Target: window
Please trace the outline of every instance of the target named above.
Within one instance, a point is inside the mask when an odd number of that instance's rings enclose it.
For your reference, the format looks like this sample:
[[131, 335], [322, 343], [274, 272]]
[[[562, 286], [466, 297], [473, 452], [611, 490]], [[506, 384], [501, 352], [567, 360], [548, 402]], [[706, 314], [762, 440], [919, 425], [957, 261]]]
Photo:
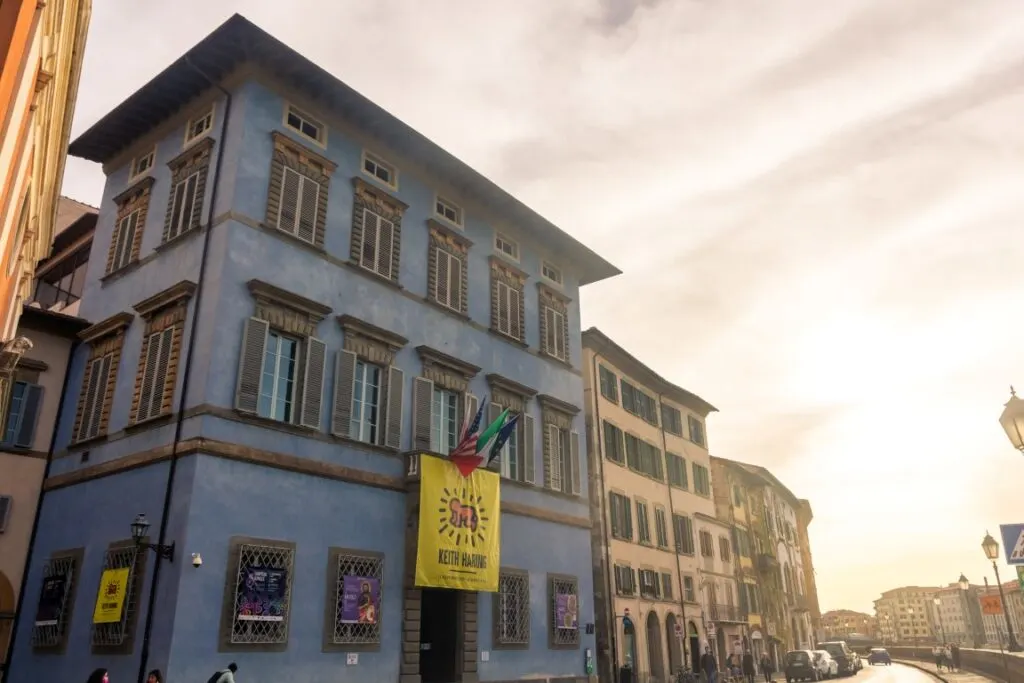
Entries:
[[656, 413], [656, 401], [650, 396], [624, 379], [621, 380], [622, 407], [631, 413], [640, 417], [651, 424], [658, 426], [658, 417]]
[[[2, 446], [6, 448], [32, 448], [43, 391], [42, 386], [17, 380], [12, 386], [8, 413]], [[0, 532], [4, 524], [2, 511], [3, 507], [0, 502]]]
[[702, 557], [714, 557], [713, 537], [707, 530], [699, 530], [699, 537], [701, 552]]
[[463, 227], [463, 213], [461, 207], [455, 203], [440, 196], [435, 196], [435, 215], [458, 227]]
[[88, 268], [91, 243], [87, 243], [70, 255], [40, 269], [36, 274], [34, 301], [39, 303], [42, 308], [49, 310], [60, 310], [80, 300], [84, 289]]
[[[140, 552], [133, 541], [120, 541], [109, 545], [104, 557], [103, 571], [122, 569], [128, 569], [125, 593], [117, 620], [103, 623], [91, 623], [91, 642], [93, 654], [131, 654], [133, 647], [139, 609], [139, 599], [146, 570], [148, 553], [144, 551]], [[107, 587], [101, 581], [95, 601], [100, 602], [104, 591]]]
[[495, 233], [494, 247], [496, 252], [513, 261], [518, 262], [520, 258], [519, 253], [519, 247], [517, 242], [500, 233]]
[[381, 367], [358, 359], [355, 366], [353, 382], [351, 420], [349, 436], [356, 440], [375, 444], [379, 441], [381, 385], [383, 373]]
[[696, 602], [696, 599], [694, 585], [694, 580], [692, 576], [683, 576], [683, 599], [688, 602]]
[[90, 355], [86, 365], [76, 415], [73, 441], [77, 443], [106, 434], [110, 407], [113, 397], [125, 331], [133, 318], [130, 314], [122, 313], [95, 324], [81, 333], [82, 340], [90, 345]]
[[113, 260], [109, 272], [121, 269], [129, 264], [133, 259], [133, 248], [141, 216], [141, 210], [135, 210], [119, 220], [115, 232]]
[[606, 457], [614, 462], [621, 464], [625, 464], [625, 449], [623, 441], [624, 436], [621, 429], [607, 421], [603, 421], [604, 437], [604, 445]]
[[660, 580], [657, 571], [642, 568], [639, 572], [640, 596], [649, 599], [658, 599], [660, 596]]
[[579, 608], [578, 582], [575, 577], [560, 575], [549, 575], [549, 618], [550, 622], [549, 645], [550, 649], [570, 649], [579, 647], [579, 630], [578, 626]]
[[664, 479], [663, 468], [660, 449], [653, 445], [641, 440], [632, 434], [626, 433], [624, 439], [627, 465], [630, 469], [660, 481]]
[[618, 378], [614, 373], [603, 365], [599, 365], [599, 372], [600, 392], [606, 399], [614, 403], [618, 403]]
[[318, 248], [323, 248], [330, 179], [336, 167], [334, 163], [278, 131], [274, 131], [271, 135], [274, 145], [267, 199], [265, 223]]
[[284, 124], [289, 128], [321, 146], [326, 146], [326, 126], [322, 123], [306, 113], [298, 109], [292, 105], [288, 105], [285, 109]]
[[457, 445], [459, 422], [458, 404], [460, 397], [456, 392], [434, 386], [431, 414], [432, 427], [430, 451], [447, 454]]
[[707, 496], [711, 496], [711, 487], [708, 469], [702, 465], [695, 463], [693, 464], [694, 484], [694, 489], [697, 494]]
[[704, 431], [704, 427], [701, 421], [692, 416], [688, 416], [688, 423], [690, 434], [690, 440], [694, 443], [702, 447], [706, 446]]
[[541, 352], [562, 362], [568, 362], [569, 357], [568, 346], [568, 299], [547, 287], [539, 286]]
[[84, 550], [80, 548], [53, 554], [44, 564], [42, 574], [42, 582], [36, 608], [36, 618], [32, 627], [31, 642], [33, 649], [39, 651], [60, 652], [66, 647], [69, 629], [75, 605]]
[[492, 257], [491, 262], [491, 329], [516, 341], [521, 343], [525, 340], [524, 296], [525, 274], [500, 260]]
[[297, 369], [300, 340], [271, 329], [267, 334], [263, 357], [263, 366], [257, 414], [262, 417], [284, 422], [292, 422], [295, 405], [295, 392], [297, 381]]
[[165, 391], [168, 375], [168, 364], [170, 360], [175, 330], [174, 326], [150, 334], [144, 339], [142, 355], [140, 359], [141, 381], [141, 392], [138, 402], [135, 422], [140, 422], [160, 415], [164, 412], [163, 407]]
[[738, 485], [733, 485], [733, 503], [735, 507], [742, 507], [743, 501], [743, 497], [741, 489]]
[[655, 518], [656, 538], [658, 547], [668, 548], [668, 537], [666, 515], [666, 510], [662, 507], [655, 506]]
[[666, 457], [668, 470], [668, 476], [670, 485], [684, 490], [688, 488], [688, 480], [686, 460], [677, 454], [671, 453], [666, 453]]
[[362, 218], [363, 234], [359, 263], [362, 267], [387, 279], [393, 279], [393, 269], [392, 256], [394, 247], [395, 227], [394, 223], [368, 209], [364, 209]]
[[613, 564], [614, 578], [614, 584], [616, 593], [624, 596], [631, 596], [635, 595], [637, 584], [635, 572], [631, 567], [625, 565]]
[[479, 368], [432, 348], [423, 345], [416, 348], [423, 364], [422, 376], [414, 378], [412, 418], [413, 441], [412, 449], [425, 450], [446, 455], [457, 445], [459, 433], [465, 415], [477, 413], [479, 399], [469, 391], [469, 382], [478, 372]]
[[[229, 565], [228, 594], [222, 614], [220, 646], [222, 650], [260, 650], [269, 645], [282, 645], [288, 642], [290, 610], [294, 572], [295, 544], [290, 542], [232, 537], [229, 548]], [[364, 631], [343, 630], [342, 634], [348, 636], [368, 633]]]
[[745, 557], [753, 557], [749, 533], [743, 529], [736, 529], [737, 539], [737, 551], [740, 556]]
[[673, 585], [671, 572], [663, 572], [660, 574], [661, 580], [661, 597], [669, 600], [673, 599]]
[[525, 571], [506, 569], [501, 569], [499, 575], [498, 591], [494, 596], [494, 635], [493, 646], [497, 649], [528, 646], [530, 641], [530, 602], [529, 575]]
[[579, 434], [572, 430], [572, 411], [579, 411], [575, 407], [548, 396], [539, 396], [543, 406], [543, 417], [545, 432], [543, 458], [545, 479], [544, 484], [545, 488], [573, 495], [579, 495], [581, 491], [581, 466], [579, 448]]
[[330, 548], [328, 555], [328, 575], [333, 581], [332, 609], [328, 611], [329, 619], [325, 629], [325, 640], [324, 645], [327, 650], [350, 651], [354, 649], [361, 651], [379, 651], [381, 641], [382, 607], [384, 597], [383, 572], [384, 556], [379, 553], [340, 548]]
[[213, 145], [212, 138], [206, 138], [173, 160], [168, 164], [172, 172], [172, 183], [162, 239], [166, 242], [196, 229], [200, 226], [209, 163]]
[[563, 285], [563, 278], [561, 270], [550, 263], [546, 261], [542, 261], [541, 273], [544, 278], [558, 285]]
[[500, 415], [503, 410], [507, 409], [512, 413], [520, 413], [520, 418], [501, 451], [497, 462], [493, 466], [497, 468], [503, 478], [532, 484], [536, 482], [533, 437], [535, 430], [533, 417], [524, 413], [526, 406], [526, 397], [515, 395], [513, 390], [506, 389], [507, 383], [492, 375], [489, 379], [491, 386], [491, 395], [502, 402], [490, 402], [487, 417], [487, 423], [493, 423]]
[[8, 495], [0, 495], [0, 533], [5, 532], [10, 518], [13, 502], [13, 498]]
[[677, 553], [692, 555], [695, 553], [694, 542], [692, 520], [686, 516], [675, 514], [673, 517], [673, 530], [675, 546]]
[[393, 189], [398, 189], [398, 176], [395, 167], [374, 154], [364, 151], [363, 153], [362, 168], [363, 173]]
[[321, 185], [314, 180], [290, 168], [284, 168], [282, 172], [281, 194], [276, 224], [277, 228], [310, 244], [315, 242]]
[[636, 501], [637, 519], [638, 539], [640, 543], [651, 544], [651, 535], [649, 521], [648, 507], [646, 503], [639, 500]]
[[155, 158], [155, 148], [148, 152], [137, 157], [131, 162], [130, 175], [129, 179], [133, 180], [147, 172], [153, 167]]
[[116, 373], [113, 363], [114, 353], [109, 353], [102, 356], [91, 359], [87, 366], [82, 396], [79, 401], [82, 405], [79, 411], [80, 420], [76, 433], [76, 441], [81, 441], [99, 436], [106, 400], [107, 388], [111, 383], [111, 375]]
[[521, 339], [523, 335], [519, 325], [519, 312], [521, 304], [521, 292], [503, 282], [496, 283], [499, 313], [496, 326], [499, 332], [515, 339]]
[[212, 130], [214, 114], [214, 107], [212, 104], [207, 111], [189, 120], [186, 126], [185, 135], [185, 146], [197, 140], [207, 134]]
[[628, 498], [618, 493], [613, 492], [609, 494], [609, 500], [611, 531], [612, 536], [621, 540], [627, 540], [631, 541], [633, 538], [633, 532], [631, 508], [630, 502]]
[[468, 271], [467, 267], [469, 243], [461, 234], [457, 234], [439, 224], [431, 223], [430, 228], [428, 270], [428, 299], [443, 307], [464, 315], [468, 314], [468, 304], [466, 293], [468, 286]]
[[661, 409], [662, 423], [665, 430], [677, 436], [683, 436], [683, 430], [680, 410], [668, 405], [662, 404]]
[[719, 556], [723, 562], [731, 562], [732, 553], [729, 538], [725, 536], [719, 536]]

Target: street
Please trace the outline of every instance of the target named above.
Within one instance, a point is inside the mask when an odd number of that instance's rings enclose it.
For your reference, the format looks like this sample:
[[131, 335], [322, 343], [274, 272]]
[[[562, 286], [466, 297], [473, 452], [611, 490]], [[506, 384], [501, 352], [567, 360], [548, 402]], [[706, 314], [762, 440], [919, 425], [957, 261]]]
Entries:
[[939, 683], [936, 678], [920, 670], [910, 666], [894, 663], [890, 666], [879, 665], [875, 666], [870, 666], [865, 663], [863, 670], [854, 677], [846, 679], [858, 683]]

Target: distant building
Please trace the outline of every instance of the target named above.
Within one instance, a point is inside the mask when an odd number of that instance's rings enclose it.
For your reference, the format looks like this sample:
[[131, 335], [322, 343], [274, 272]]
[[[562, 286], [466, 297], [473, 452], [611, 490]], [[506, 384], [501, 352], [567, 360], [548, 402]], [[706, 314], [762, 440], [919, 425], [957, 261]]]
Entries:
[[[1003, 589], [1010, 619], [1018, 645], [1024, 638], [1024, 633], [1021, 629], [1024, 624], [1024, 600], [1018, 583], [1015, 581], [1003, 583]], [[1006, 648], [1008, 644], [1008, 636], [1006, 624], [1006, 618], [1003, 612], [996, 614], [986, 614], [982, 612], [981, 617], [984, 639], [988, 647], [995, 648], [1000, 646]], [[975, 593], [979, 600], [984, 595], [998, 597], [1000, 590], [994, 585], [989, 587], [979, 586]]]
[[821, 615], [821, 625], [824, 640], [842, 639], [854, 633], [873, 638], [877, 636], [877, 621], [872, 615], [851, 610], [842, 609], [829, 611]]
[[939, 588], [908, 586], [885, 591], [874, 603], [880, 636], [885, 642], [902, 643], [925, 642], [934, 642], [933, 621], [931, 616], [933, 607], [932, 599]]

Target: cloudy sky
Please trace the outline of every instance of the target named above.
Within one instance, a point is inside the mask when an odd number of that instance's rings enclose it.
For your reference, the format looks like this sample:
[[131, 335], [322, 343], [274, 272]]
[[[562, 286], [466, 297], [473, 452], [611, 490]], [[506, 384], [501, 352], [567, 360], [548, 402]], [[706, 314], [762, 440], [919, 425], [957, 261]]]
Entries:
[[[881, 590], [905, 584], [932, 585], [955, 581], [962, 571], [979, 583], [986, 568], [979, 544], [986, 530], [1024, 519], [1020, 506], [1024, 459], [1012, 450], [996, 422], [1011, 381], [1024, 382], [1024, 28], [1020, 0], [534, 0], [498, 1], [180, 0], [174, 3], [96, 1], [74, 134], [79, 133], [237, 10], [471, 164], [624, 269], [625, 275], [590, 287], [582, 297], [584, 326], [596, 325], [661, 373], [719, 406], [708, 427], [713, 453], [768, 466], [815, 507], [812, 541], [822, 607], [868, 609]], [[104, 181], [98, 166], [71, 159], [64, 186], [68, 196], [96, 204]]]

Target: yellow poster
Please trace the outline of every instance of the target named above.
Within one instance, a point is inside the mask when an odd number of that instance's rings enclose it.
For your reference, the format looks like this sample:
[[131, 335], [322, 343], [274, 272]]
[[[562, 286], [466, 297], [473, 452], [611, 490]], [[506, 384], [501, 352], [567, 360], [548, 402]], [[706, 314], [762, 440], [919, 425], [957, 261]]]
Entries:
[[104, 571], [101, 577], [99, 590], [94, 610], [93, 624], [117, 623], [121, 621], [125, 602], [130, 571], [129, 567], [119, 569], [108, 569]]
[[494, 472], [477, 469], [464, 478], [452, 462], [423, 454], [420, 458], [421, 476], [418, 545], [415, 582], [416, 586], [492, 592], [498, 591], [500, 556], [500, 508], [499, 475]]

